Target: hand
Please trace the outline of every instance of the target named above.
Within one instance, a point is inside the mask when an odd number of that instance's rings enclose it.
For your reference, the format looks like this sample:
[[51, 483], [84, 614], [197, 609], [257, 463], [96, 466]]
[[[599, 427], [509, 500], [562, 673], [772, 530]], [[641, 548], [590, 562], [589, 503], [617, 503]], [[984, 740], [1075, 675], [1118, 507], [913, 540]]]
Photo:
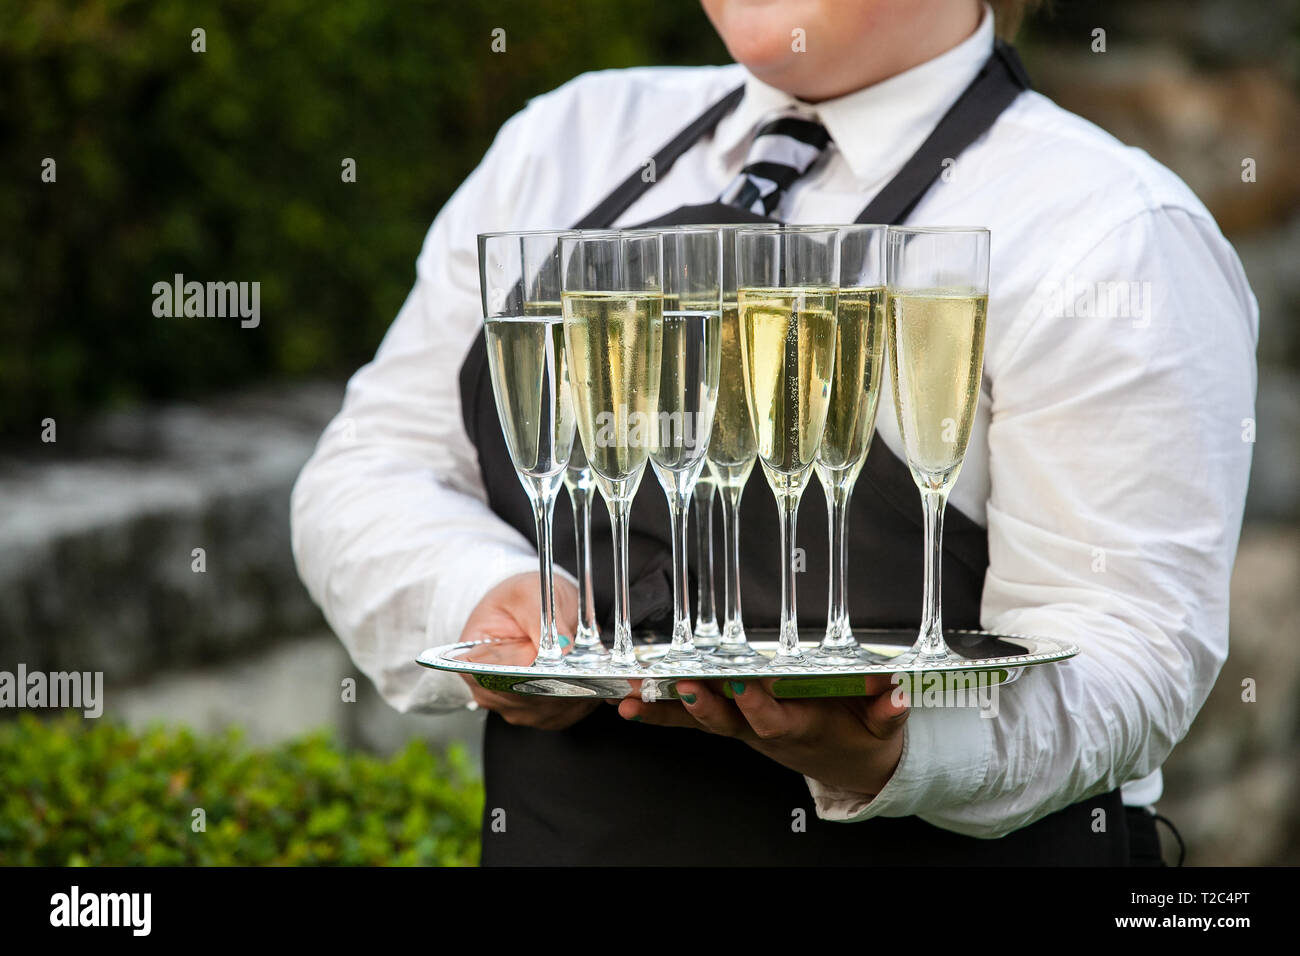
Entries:
[[894, 685], [888, 676], [865, 677], [867, 697], [808, 700], [779, 700], [771, 695], [772, 679], [733, 682], [734, 702], [723, 696], [720, 682], [681, 681], [676, 685], [682, 700], [648, 704], [628, 697], [619, 704], [619, 714], [626, 719], [640, 718], [644, 723], [694, 728], [743, 740], [756, 750], [783, 765], [830, 786], [874, 796], [887, 784], [902, 754], [903, 728], [909, 709], [892, 701]]
[[[470, 659], [482, 662], [521, 665], [531, 664], [536, 656], [540, 633], [540, 573], [525, 573], [508, 578], [488, 592], [471, 613], [460, 637], [461, 642], [492, 639], [493, 643], [478, 648]], [[554, 698], [485, 690], [469, 675], [462, 675], [469, 685], [473, 698], [480, 706], [497, 712], [510, 724], [548, 730], [564, 729], [589, 714], [597, 706], [594, 700]], [[557, 576], [554, 582], [556, 624], [560, 633], [572, 635], [576, 630], [578, 614], [578, 590], [567, 580]]]

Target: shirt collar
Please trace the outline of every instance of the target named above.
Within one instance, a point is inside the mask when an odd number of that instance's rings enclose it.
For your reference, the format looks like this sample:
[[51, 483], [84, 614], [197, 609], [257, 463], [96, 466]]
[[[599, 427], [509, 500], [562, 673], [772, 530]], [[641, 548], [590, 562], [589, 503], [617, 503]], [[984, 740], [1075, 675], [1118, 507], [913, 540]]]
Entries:
[[899, 168], [923, 141], [980, 70], [994, 48], [993, 14], [986, 3], [977, 31], [960, 44], [937, 57], [886, 80], [838, 98], [815, 104], [805, 103], [746, 72], [744, 96], [738, 106], [717, 125], [713, 142], [724, 154], [748, 146], [753, 132], [765, 115], [794, 108], [824, 124], [855, 177], [868, 184]]

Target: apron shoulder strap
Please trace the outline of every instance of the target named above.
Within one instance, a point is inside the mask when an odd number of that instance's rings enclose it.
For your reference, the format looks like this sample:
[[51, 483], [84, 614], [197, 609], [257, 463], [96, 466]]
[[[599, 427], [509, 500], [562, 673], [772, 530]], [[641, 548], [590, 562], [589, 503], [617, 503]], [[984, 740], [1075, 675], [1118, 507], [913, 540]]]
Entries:
[[858, 223], [900, 224], [905, 220], [941, 173], [945, 159], [954, 160], [972, 143], [987, 131], [1002, 112], [1020, 93], [1030, 87], [1028, 76], [1014, 49], [1000, 40], [995, 43], [994, 51], [975, 78], [944, 115], [931, 133], [894, 178], [887, 183], [856, 219]]
[[[964, 90], [912, 157], [855, 220], [860, 223], [880, 223], [895, 224], [903, 222], [943, 170], [943, 160], [959, 156], [964, 149], [986, 132], [1004, 109], [1024, 90], [1031, 88], [1029, 78], [1013, 47], [996, 40], [994, 50], [970, 85]], [[653, 157], [656, 178], [647, 180], [640, 169], [633, 172], [596, 206], [576, 223], [573, 228], [607, 228], [624, 212], [697, 141], [711, 132], [744, 96], [743, 85], [723, 96], [671, 139]]]
[[710, 133], [717, 124], [742, 98], [744, 90], [743, 85], [734, 89], [711, 106], [658, 151], [653, 158], [655, 179], [646, 180], [641, 169], [632, 173], [603, 200], [574, 225], [574, 229], [607, 228], [645, 192], [652, 186], [657, 178], [665, 174], [678, 159], [702, 137]]

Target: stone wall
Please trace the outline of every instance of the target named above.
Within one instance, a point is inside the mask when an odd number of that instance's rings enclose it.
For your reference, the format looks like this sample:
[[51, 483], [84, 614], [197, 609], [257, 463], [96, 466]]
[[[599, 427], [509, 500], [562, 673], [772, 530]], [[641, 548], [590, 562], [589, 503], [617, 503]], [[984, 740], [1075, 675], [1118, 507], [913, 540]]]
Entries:
[[322, 619], [300, 584], [290, 555], [288, 501], [293, 481], [342, 398], [338, 386], [315, 385], [274, 391], [257, 391], [198, 406], [173, 406], [112, 415], [77, 428], [63, 423], [54, 442], [18, 457], [0, 458], [0, 661], [22, 661], [40, 670], [103, 670], [108, 680], [122, 682], [253, 651], [281, 637], [321, 629]]

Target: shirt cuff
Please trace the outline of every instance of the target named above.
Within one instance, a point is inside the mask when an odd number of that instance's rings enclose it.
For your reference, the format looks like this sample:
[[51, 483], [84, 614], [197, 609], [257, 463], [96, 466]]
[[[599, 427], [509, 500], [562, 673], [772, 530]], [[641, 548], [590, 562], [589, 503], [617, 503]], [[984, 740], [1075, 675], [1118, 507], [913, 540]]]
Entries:
[[[457, 563], [439, 568], [430, 594], [425, 639], [426, 648], [457, 642], [469, 616], [487, 592], [507, 578], [520, 573], [538, 571], [537, 557], [517, 547], [506, 544], [484, 543], [467, 550]], [[419, 676], [399, 701], [389, 700], [402, 712], [443, 713], [470, 706], [473, 700], [467, 682], [457, 673], [419, 667]]]
[[[427, 647], [433, 647], [458, 641], [470, 614], [488, 592], [503, 581], [517, 574], [539, 572], [537, 555], [503, 544], [478, 546], [454, 567], [441, 569], [432, 592], [426, 630]], [[421, 668], [421, 674], [399, 709], [404, 711], [435, 713], [475, 707], [468, 685], [458, 673]], [[557, 577], [564, 577], [576, 585], [576, 579], [558, 564], [553, 570]]]
[[888, 817], [923, 816], [928, 812], [970, 801], [983, 785], [992, 755], [994, 743], [992, 722], [976, 707], [927, 708], [914, 707], [904, 727], [903, 751], [892, 777], [875, 797], [827, 785], [805, 775], [818, 818], [835, 822], [857, 822], [880, 816]]

